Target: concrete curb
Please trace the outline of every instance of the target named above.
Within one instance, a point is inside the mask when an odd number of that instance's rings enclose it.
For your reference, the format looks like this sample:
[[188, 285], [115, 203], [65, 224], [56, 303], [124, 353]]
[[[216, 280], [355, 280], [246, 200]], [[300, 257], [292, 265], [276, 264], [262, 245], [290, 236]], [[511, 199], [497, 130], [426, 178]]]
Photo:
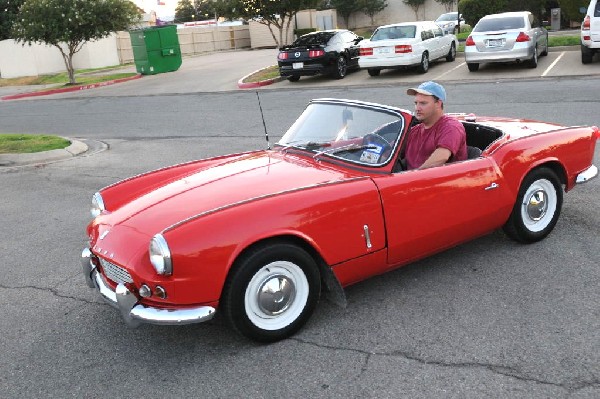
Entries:
[[71, 158], [84, 153], [88, 151], [88, 145], [80, 141], [62, 137], [72, 142], [69, 146], [63, 149], [59, 149], [34, 153], [14, 154], [0, 154], [0, 167], [7, 166], [9, 167], [52, 162]]
[[140, 74], [134, 76], [102, 82], [87, 85], [83, 85], [38, 91], [34, 92], [21, 93], [12, 95], [8, 95], [0, 98], [0, 100], [13, 100], [25, 98], [30, 97], [35, 97], [55, 94], [85, 90], [101, 87], [107, 86], [132, 80], [141, 78], [143, 76]]
[[239, 89], [244, 89], [255, 88], [268, 85], [284, 80], [284, 78], [280, 76], [278, 77], [257, 82], [251, 82], [245, 83], [244, 80], [250, 76], [266, 69], [271, 66], [267, 66], [251, 73], [243, 77], [239, 80], [237, 84]]

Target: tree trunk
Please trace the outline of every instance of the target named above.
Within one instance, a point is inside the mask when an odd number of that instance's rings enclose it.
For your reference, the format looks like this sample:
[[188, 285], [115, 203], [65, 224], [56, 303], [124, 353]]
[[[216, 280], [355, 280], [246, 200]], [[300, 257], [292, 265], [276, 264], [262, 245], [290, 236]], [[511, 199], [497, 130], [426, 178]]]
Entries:
[[72, 84], [76, 84], [74, 73], [73, 63], [72, 58], [74, 54], [70, 51], [68, 55], [67, 55], [63, 49], [59, 44], [55, 44], [55, 45], [59, 50], [61, 54], [66, 67], [69, 79], [69, 84], [74, 85]]

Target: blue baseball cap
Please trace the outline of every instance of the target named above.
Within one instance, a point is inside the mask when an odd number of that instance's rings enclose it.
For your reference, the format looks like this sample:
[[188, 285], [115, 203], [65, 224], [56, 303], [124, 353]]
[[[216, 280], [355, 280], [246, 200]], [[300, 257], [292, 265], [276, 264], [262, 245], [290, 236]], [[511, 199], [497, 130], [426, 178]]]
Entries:
[[433, 81], [428, 81], [421, 84], [416, 88], [410, 88], [406, 91], [408, 95], [415, 95], [419, 93], [421, 94], [438, 97], [442, 102], [446, 102], [446, 94], [445, 90], [443, 86]]

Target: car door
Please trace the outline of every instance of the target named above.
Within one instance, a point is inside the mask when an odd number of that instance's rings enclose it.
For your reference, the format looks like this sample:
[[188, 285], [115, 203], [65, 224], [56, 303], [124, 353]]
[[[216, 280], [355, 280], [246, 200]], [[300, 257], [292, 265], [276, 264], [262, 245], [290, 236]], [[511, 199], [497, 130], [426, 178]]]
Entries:
[[444, 39], [448, 39], [450, 37], [444, 37], [443, 30], [438, 26], [432, 23], [431, 28], [434, 34], [436, 50], [434, 59], [440, 58], [448, 53], [449, 49], [449, 41]]
[[349, 56], [348, 63], [349, 66], [357, 66], [358, 64], [359, 51], [358, 36], [349, 31], [343, 33], [344, 47], [346, 47]]
[[452, 246], [496, 229], [505, 223], [514, 205], [514, 195], [504, 183], [497, 167], [489, 158], [483, 157], [422, 170], [416, 170], [401, 172], [391, 175], [373, 178], [380, 190], [384, 211], [388, 244], [388, 261], [391, 266], [406, 263]]

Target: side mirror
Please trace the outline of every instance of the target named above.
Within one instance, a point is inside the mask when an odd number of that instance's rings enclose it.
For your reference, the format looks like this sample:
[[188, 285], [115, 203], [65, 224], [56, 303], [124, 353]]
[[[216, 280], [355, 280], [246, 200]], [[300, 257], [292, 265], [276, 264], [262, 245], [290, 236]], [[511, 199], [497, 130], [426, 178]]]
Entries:
[[365, 37], [359, 36], [355, 39], [355, 43], [357, 44], [361, 41], [365, 39], [363, 38]]

